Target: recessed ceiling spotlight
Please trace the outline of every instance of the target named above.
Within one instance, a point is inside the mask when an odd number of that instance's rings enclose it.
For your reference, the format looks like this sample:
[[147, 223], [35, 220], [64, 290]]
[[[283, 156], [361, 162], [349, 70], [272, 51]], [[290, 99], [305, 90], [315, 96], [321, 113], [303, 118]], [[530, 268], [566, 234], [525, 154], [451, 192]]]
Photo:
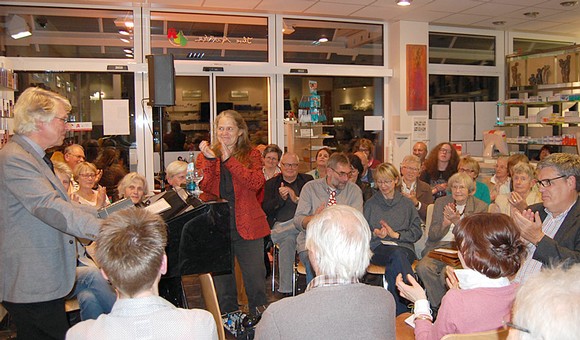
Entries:
[[134, 55], [132, 54], [128, 54], [127, 52], [126, 57], [129, 58], [134, 58]]
[[506, 24], [506, 21], [495, 21], [493, 22], [492, 23], [492, 24], [498, 26], [502, 26]]
[[578, 1], [563, 1], [565, 2], [560, 2], [560, 5], [564, 7], [572, 7], [577, 5], [578, 3]]
[[397, 5], [402, 6], [410, 6], [412, 1], [413, 0], [397, 0], [396, 3]]
[[127, 31], [125, 30], [119, 30], [119, 34], [128, 36], [129, 35], [131, 34]]
[[319, 43], [323, 43], [328, 42], [328, 38], [324, 36], [323, 36], [319, 38], [318, 41]]
[[119, 39], [125, 43], [130, 43], [130, 40], [125, 38], [121, 38]]
[[525, 16], [532, 18], [536, 18], [540, 13], [536, 11], [532, 11], [534, 12], [528, 12], [524, 13], [524, 17]]
[[128, 54], [133, 54], [133, 50], [131, 49], [127, 49], [129, 48], [123, 50], [123, 51]]

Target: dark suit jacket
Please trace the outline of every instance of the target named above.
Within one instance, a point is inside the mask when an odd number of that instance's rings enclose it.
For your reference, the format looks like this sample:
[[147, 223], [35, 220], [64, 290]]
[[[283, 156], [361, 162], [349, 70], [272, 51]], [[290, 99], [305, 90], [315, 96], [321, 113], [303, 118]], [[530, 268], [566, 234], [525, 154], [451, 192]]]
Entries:
[[27, 303], [42, 302], [62, 298], [72, 290], [75, 281], [76, 259], [76, 251], [75, 236], [94, 240], [100, 225], [95, 208], [69, 203], [69, 197], [61, 182], [49, 168], [38, 153], [26, 139], [16, 134], [0, 151], [0, 300], [16, 303]]
[[[580, 263], [580, 200], [577, 200], [573, 207], [571, 208], [553, 239], [545, 235], [537, 246], [536, 250], [533, 255], [533, 259], [542, 262], [542, 264], [552, 264], [561, 262], [569, 259], [574, 263]], [[538, 203], [531, 206], [532, 211], [538, 211], [542, 220], [546, 218], [547, 214], [542, 203]]]
[[[281, 174], [266, 181], [265, 188], [264, 200], [262, 204], [262, 207], [267, 216], [268, 221], [271, 229], [277, 220], [276, 217], [278, 210], [284, 208], [291, 209], [292, 213], [290, 217], [280, 222], [284, 222], [293, 218], [297, 205], [290, 200], [283, 200], [278, 191], [279, 188], [283, 180], [283, 176]], [[294, 193], [299, 196], [303, 186], [309, 181], [313, 180], [313, 176], [306, 174], [301, 174], [299, 173], [294, 183], [298, 186], [298, 191]]]

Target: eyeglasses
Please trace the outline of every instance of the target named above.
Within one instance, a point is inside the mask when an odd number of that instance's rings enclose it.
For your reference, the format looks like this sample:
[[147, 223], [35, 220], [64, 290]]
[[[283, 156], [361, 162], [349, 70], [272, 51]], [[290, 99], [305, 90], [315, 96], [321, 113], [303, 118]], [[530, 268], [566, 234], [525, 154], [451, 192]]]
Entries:
[[332, 170], [340, 177], [348, 177], [350, 173], [351, 172], [339, 172], [333, 168], [329, 167]]
[[386, 185], [390, 185], [395, 181], [393, 180], [382, 180], [378, 181], [375, 181], [375, 183], [379, 186]]
[[459, 168], [458, 171], [464, 173], [475, 173], [475, 170], [464, 168]]
[[415, 172], [419, 171], [419, 168], [417, 168], [406, 166], [401, 166], [401, 169], [405, 169], [409, 171]]
[[567, 178], [569, 176], [565, 175], [562, 175], [557, 177], [549, 179], [538, 180], [538, 183], [543, 187], [549, 187], [552, 185], [552, 181], [563, 178]]
[[504, 325], [510, 328], [512, 328], [522, 332], [530, 334], [531, 333], [530, 330], [527, 329], [523, 327], [517, 325], [511, 322], [509, 322], [503, 321]]
[[451, 149], [440, 149], [439, 152], [441, 153], [448, 154], [446, 153], [451, 153]]
[[298, 168], [299, 164], [297, 163], [293, 164], [295, 163], [281, 163], [282, 166], [286, 168]]
[[56, 117], [55, 115], [54, 119], [57, 119], [63, 121], [65, 124], [68, 123], [68, 118]]
[[83, 173], [85, 174], [80, 174], [80, 177], [87, 178], [95, 178], [96, 176], [96, 174], [92, 173]]

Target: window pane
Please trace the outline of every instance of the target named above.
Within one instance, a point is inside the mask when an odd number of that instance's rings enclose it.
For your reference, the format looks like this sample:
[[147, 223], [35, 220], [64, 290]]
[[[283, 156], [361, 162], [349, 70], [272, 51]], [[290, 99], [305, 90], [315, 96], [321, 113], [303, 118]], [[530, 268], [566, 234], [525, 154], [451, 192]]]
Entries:
[[514, 53], [522, 54], [531, 53], [563, 47], [567, 47], [575, 43], [573, 42], [549, 41], [540, 40], [524, 39], [514, 38], [513, 43], [513, 47]]
[[349, 65], [368, 65], [383, 66], [383, 26], [378, 24], [369, 24], [342, 22], [293, 19], [285, 18], [283, 22], [284, 29], [283, 39], [284, 63], [342, 64]]
[[266, 17], [255, 17], [205, 14], [180, 14], [160, 12], [151, 12], [151, 37], [152, 53], [157, 54], [172, 53], [177, 60], [243, 61], [268, 62], [268, 22]]
[[447, 104], [454, 102], [497, 101], [499, 99], [498, 95], [499, 81], [499, 77], [467, 76], [436, 75], [429, 75], [429, 95], [430, 109], [433, 104]]
[[[66, 58], [133, 58], [133, 52], [132, 11], [101, 10], [56, 8], [0, 6], [0, 24], [6, 27], [3, 34], [3, 39], [0, 39], [0, 55], [10, 57], [43, 57]], [[27, 30], [31, 32], [31, 36], [15, 39], [11, 35]]]
[[491, 66], [495, 66], [495, 37], [491, 36], [471, 35], [466, 35], [450, 33], [429, 32], [429, 63], [434, 64], [451, 64], [468, 65]]

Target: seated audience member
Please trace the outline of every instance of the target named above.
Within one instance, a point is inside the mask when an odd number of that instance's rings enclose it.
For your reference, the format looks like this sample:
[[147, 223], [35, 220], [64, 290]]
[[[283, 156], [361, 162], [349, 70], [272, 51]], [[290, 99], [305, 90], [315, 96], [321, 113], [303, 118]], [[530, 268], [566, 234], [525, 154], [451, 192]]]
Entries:
[[408, 311], [408, 302], [400, 297], [395, 286], [395, 279], [398, 273], [409, 274], [413, 273], [411, 265], [416, 258], [414, 250], [414, 243], [422, 237], [421, 220], [417, 211], [411, 200], [403, 196], [398, 189], [400, 182], [400, 177], [396, 168], [391, 163], [382, 163], [376, 170], [376, 182], [379, 192], [364, 204], [364, 215], [373, 233], [370, 245], [373, 255], [370, 263], [385, 266], [385, 279], [388, 284], [388, 289], [395, 299], [397, 315]]
[[183, 161], [177, 160], [172, 162], [167, 166], [166, 171], [166, 180], [170, 187], [166, 189], [168, 190], [171, 188], [178, 188], [185, 185], [186, 183], [187, 163]]
[[496, 197], [495, 202], [491, 204], [489, 208], [490, 212], [494, 212], [503, 213], [511, 216], [511, 211], [513, 207], [517, 208], [520, 211], [526, 210], [528, 206], [538, 203], [542, 201], [540, 192], [536, 190], [532, 190], [536, 184], [535, 175], [535, 169], [530, 164], [521, 162], [515, 165], [512, 169], [512, 180], [514, 192], [506, 194], [501, 194]]
[[514, 302], [512, 323], [507, 324], [510, 328], [508, 340], [576, 340], [580, 332], [580, 323], [578, 319], [580, 312], [580, 285], [578, 281], [580, 274], [580, 264], [576, 264], [568, 268], [561, 266], [554, 268], [546, 268], [523, 284], [518, 291]]
[[311, 175], [314, 179], [325, 178], [327, 173], [327, 167], [328, 161], [332, 152], [328, 147], [323, 147], [317, 151], [316, 156], [316, 168], [306, 173], [306, 174]]
[[556, 152], [554, 147], [549, 145], [543, 145], [538, 154], [538, 156], [536, 159], [536, 160], [541, 161], [545, 158], [551, 154]]
[[[96, 319], [99, 315], [109, 313], [116, 299], [116, 293], [108, 282], [102, 276], [99, 269], [92, 259], [87, 256], [87, 248], [77, 239], [77, 263], [75, 280], [75, 284], [73, 290], [66, 298], [72, 298], [76, 297], [79, 304], [81, 320]], [[54, 162], [55, 175], [60, 179], [68, 193], [72, 189], [72, 172], [68, 165], [63, 162]], [[78, 201], [78, 196], [73, 195]], [[89, 241], [82, 239], [87, 243]]]
[[440, 143], [429, 153], [424, 163], [424, 170], [421, 175], [420, 179], [430, 185], [432, 190], [432, 194], [435, 199], [447, 195], [448, 181], [451, 176], [452, 175], [457, 172], [457, 166], [459, 162], [459, 155], [453, 146], [449, 143]]
[[[512, 170], [515, 165], [521, 162], [525, 163], [529, 163], [529, 158], [524, 154], [514, 154], [508, 157], [507, 165], [507, 169], [508, 173], [511, 179], [512, 174]], [[510, 183], [510, 191], [513, 191], [513, 183]]]
[[457, 173], [449, 178], [449, 186], [451, 190], [451, 195], [440, 198], [435, 201], [432, 224], [429, 229], [427, 241], [422, 254], [423, 256], [416, 268], [417, 273], [419, 277], [424, 283], [431, 305], [435, 310], [439, 307], [442, 298], [445, 294], [447, 290], [445, 282], [445, 263], [436, 259], [427, 256], [430, 251], [439, 248], [451, 248], [454, 237], [453, 231], [455, 227], [461, 219], [472, 214], [486, 212], [488, 207], [484, 202], [473, 197], [475, 190], [475, 183], [467, 174], [461, 173]]
[[146, 179], [141, 175], [136, 172], [131, 172], [124, 177], [118, 184], [119, 196], [121, 198], [130, 198], [135, 206], [142, 206], [145, 195], [148, 193], [148, 187]]
[[305, 293], [273, 303], [266, 310], [257, 326], [255, 339], [273, 340], [278, 339], [395, 339], [395, 309], [392, 296], [384, 288], [362, 284], [358, 280], [365, 272], [372, 254], [369, 248], [371, 235], [369, 227], [362, 214], [351, 206], [337, 205], [325, 209], [310, 221], [306, 238], [306, 244], [314, 269], [318, 275], [308, 286]]
[[304, 185], [296, 211], [294, 218], [294, 226], [301, 231], [297, 239], [297, 249], [300, 259], [306, 268], [307, 273], [306, 278], [307, 284], [313, 279], [314, 275], [305, 246], [305, 236], [309, 221], [313, 218], [327, 207], [338, 204], [348, 205], [362, 212], [363, 206], [362, 192], [357, 185], [349, 181], [348, 177], [351, 171], [351, 167], [347, 156], [343, 153], [334, 153], [328, 161], [328, 171], [326, 177], [311, 181]]
[[434, 201], [430, 186], [426, 183], [418, 179], [421, 170], [421, 163], [418, 156], [408, 155], [403, 160], [400, 167], [401, 175], [402, 179], [400, 189], [401, 193], [406, 197], [412, 200], [415, 207], [418, 211], [423, 222], [425, 222], [428, 205], [433, 203]]
[[117, 291], [119, 298], [115, 303], [110, 314], [101, 316], [97, 319], [80, 322], [68, 331], [66, 339], [217, 339], [216, 323], [209, 312], [196, 309], [180, 309], [158, 296], [158, 285], [161, 275], [167, 272], [167, 258], [165, 251], [167, 240], [167, 230], [162, 218], [143, 209], [132, 208], [115, 213], [105, 220], [96, 241], [97, 245], [96, 257], [102, 268], [103, 276], [110, 281]]
[[412, 154], [420, 159], [420, 163], [422, 166], [428, 153], [428, 148], [425, 142], [419, 141], [414, 144], [412, 151]]
[[353, 154], [355, 155], [360, 159], [361, 163], [363, 166], [363, 171], [361, 174], [361, 181], [367, 183], [372, 187], [374, 188], [374, 182], [372, 170], [370, 168], [367, 154], [361, 151], [358, 151]]
[[182, 132], [181, 124], [178, 120], [174, 120], [170, 122], [171, 131], [163, 136], [164, 143], [167, 145], [167, 151], [183, 151], [185, 146], [186, 138], [186, 134]]
[[462, 334], [494, 330], [503, 326], [504, 320], [508, 320], [518, 285], [510, 283], [509, 278], [517, 272], [525, 256], [526, 248], [521, 239], [518, 228], [510, 217], [503, 214], [480, 213], [465, 217], [453, 231], [458, 246], [459, 256], [463, 269], [455, 269], [447, 267], [447, 283], [451, 288], [443, 298], [436, 321], [432, 324], [433, 320], [425, 292], [411, 274], [406, 277], [412, 285], [404, 284], [402, 275], [397, 276], [397, 286], [402, 296], [414, 302], [415, 330], [415, 339], [419, 340], [430, 339], [437, 340], [448, 334]]
[[280, 160], [282, 156], [282, 150], [275, 144], [270, 144], [265, 147], [262, 153], [263, 166], [262, 169], [265, 179], [268, 180], [279, 174], [281, 171], [279, 164]]
[[361, 189], [363, 196], [363, 201], [365, 202], [373, 196], [376, 191], [374, 190], [368, 182], [362, 182], [361, 178], [364, 171], [364, 168], [362, 164], [361, 159], [357, 156], [353, 154], [349, 154], [348, 156], [351, 167], [351, 172], [349, 175], [349, 180], [357, 185]]
[[98, 208], [102, 208], [111, 203], [110, 202], [107, 193], [106, 188], [99, 185], [97, 190], [93, 189], [98, 181], [98, 170], [94, 164], [86, 162], [82, 162], [77, 165], [73, 171], [74, 175], [74, 178], [78, 184], [78, 190], [73, 193], [78, 196], [78, 201], [80, 204], [92, 206]]
[[271, 229], [272, 242], [279, 244], [279, 254], [278, 258], [279, 268], [279, 285], [278, 292], [284, 296], [292, 295], [292, 280], [296, 251], [296, 241], [299, 231], [294, 225], [293, 219], [297, 206], [302, 188], [308, 182], [313, 180], [312, 176], [304, 174], [298, 173], [299, 159], [297, 155], [293, 153], [285, 153], [282, 157], [281, 162], [282, 170], [281, 175], [272, 178], [266, 181], [264, 199], [262, 207], [267, 216]]
[[368, 162], [367, 164], [363, 163], [363, 166], [372, 170], [376, 169], [381, 163], [380, 161], [375, 158], [375, 146], [371, 140], [364, 138], [362, 138], [357, 140], [355, 144], [352, 152], [356, 153], [357, 152], [362, 152], [366, 155]]
[[491, 177], [489, 186], [490, 192], [490, 198], [492, 202], [495, 201], [496, 197], [501, 194], [508, 194], [511, 190], [511, 180], [510, 175], [508, 171], [508, 156], [501, 156], [497, 158], [495, 166], [495, 174]]
[[485, 184], [477, 180], [480, 172], [480, 167], [478, 162], [470, 156], [466, 156], [461, 159], [458, 166], [458, 172], [463, 172], [469, 175], [475, 182], [476, 186], [476, 190], [474, 196], [475, 197], [488, 204], [491, 204], [489, 189]]
[[580, 156], [570, 154], [556, 153], [547, 157], [537, 165], [537, 179], [543, 203], [532, 205], [529, 209], [522, 212], [512, 210], [512, 216], [519, 227], [523, 238], [528, 241], [528, 256], [517, 276], [514, 281], [522, 283], [530, 277], [538, 273], [543, 266], [557, 264], [565, 261], [580, 262], [580, 205], [578, 201], [578, 192], [580, 188], [578, 181], [580, 177]]
[[101, 177], [97, 181], [99, 184], [107, 189], [107, 195], [113, 203], [118, 200], [118, 191], [117, 184], [127, 173], [126, 169], [121, 165], [122, 163], [120, 157], [120, 150], [115, 147], [105, 147], [95, 161], [95, 166], [102, 171]]

